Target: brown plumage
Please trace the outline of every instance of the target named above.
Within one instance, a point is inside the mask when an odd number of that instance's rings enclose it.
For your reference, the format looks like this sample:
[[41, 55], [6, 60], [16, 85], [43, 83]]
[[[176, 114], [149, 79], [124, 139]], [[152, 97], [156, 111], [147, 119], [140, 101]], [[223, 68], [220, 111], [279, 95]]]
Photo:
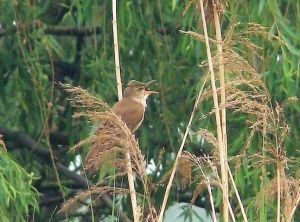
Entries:
[[[144, 118], [144, 113], [147, 106], [146, 104], [146, 100], [149, 95], [153, 93], [158, 93], [154, 91], [150, 91], [146, 89], [153, 81], [146, 83], [139, 82], [132, 79], [128, 84], [124, 91], [124, 98], [121, 100], [115, 103], [111, 110], [112, 112], [121, 117], [122, 121], [126, 124], [130, 131], [133, 133], [138, 129], [142, 122]], [[109, 138], [101, 138], [101, 142], [103, 141], [103, 143], [96, 143], [92, 146], [85, 160], [84, 168], [92, 172], [98, 169], [101, 162], [100, 158], [104, 151], [107, 151], [112, 148], [113, 144], [110, 144]], [[95, 136], [99, 135], [100, 136], [107, 133], [107, 128], [109, 128], [109, 122], [105, 122], [107, 123], [102, 123], [100, 127], [95, 131]], [[105, 142], [106, 146], [103, 145]]]
[[121, 117], [122, 121], [124, 121], [131, 132], [133, 132], [138, 129], [142, 122], [144, 117], [145, 107], [144, 105], [131, 98], [124, 98], [116, 103], [112, 108], [112, 112]]

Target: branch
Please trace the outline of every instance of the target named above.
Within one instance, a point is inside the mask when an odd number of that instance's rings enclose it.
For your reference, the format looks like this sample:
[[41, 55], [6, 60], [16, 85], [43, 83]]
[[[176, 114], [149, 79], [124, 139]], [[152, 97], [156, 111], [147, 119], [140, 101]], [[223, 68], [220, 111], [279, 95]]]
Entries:
[[[100, 27], [96, 27], [92, 28], [88, 27], [65, 27], [53, 26], [49, 26], [44, 28], [44, 34], [48, 34], [60, 36], [88, 36], [101, 34], [101, 32], [102, 32]], [[12, 34], [16, 32], [16, 28], [14, 28], [9, 30], [3, 29], [0, 30], [0, 37], [2, 37], [8, 34]], [[43, 29], [43, 26], [40, 24], [34, 24], [28, 29], [38, 28]], [[20, 29], [24, 29], [26, 28], [25, 25], [19, 24]]]
[[[75, 27], [55, 26], [44, 26], [44, 33], [47, 34], [61, 36], [86, 36], [97, 35], [102, 34], [102, 30], [100, 26], [94, 27]], [[170, 27], [168, 28], [158, 28], [155, 30], [158, 34], [163, 35], [171, 35], [178, 32], [181, 29], [178, 27]], [[0, 38], [8, 34], [11, 34], [16, 32], [16, 28], [7, 29], [3, 28], [0, 27]], [[38, 28], [43, 28], [43, 23], [39, 22], [37, 22], [33, 24], [31, 28], [34, 27], [35, 29]], [[25, 27], [22, 23], [19, 27], [24, 29]]]
[[52, 131], [50, 132], [49, 133], [49, 137], [51, 144], [68, 145], [69, 145], [68, 137], [66, 132]]
[[3, 140], [8, 140], [15, 143], [19, 145], [22, 145], [26, 147], [30, 148], [30, 150], [43, 159], [47, 160], [48, 159], [49, 161], [50, 156], [50, 152], [39, 143], [34, 140], [29, 136], [26, 134], [22, 132], [15, 132], [7, 129], [1, 126], [0, 127], [0, 134], [4, 135], [3, 136]]
[[[38, 142], [34, 140], [28, 135], [26, 133], [20, 132], [16, 132], [8, 130], [0, 125], [0, 134], [2, 134], [4, 138], [4, 140], [8, 140], [15, 143], [19, 144], [28, 148], [35, 154], [43, 159], [48, 161], [49, 163], [50, 161], [50, 154], [48, 150], [43, 145]], [[60, 174], [69, 179], [74, 181], [75, 182], [81, 187], [85, 189], [90, 185], [91, 185], [91, 183], [86, 181], [86, 179], [82, 176], [72, 171], [71, 171], [66, 167], [60, 163], [56, 163], [56, 166], [59, 173]], [[106, 194], [105, 194], [100, 197], [105, 204], [107, 206], [111, 209], [114, 208], [119, 216], [121, 221], [126, 222], [131, 222], [131, 221], [120, 209], [116, 209], [116, 207], [110, 197]]]
[[63, 35], [78, 36], [88, 36], [97, 34], [101, 34], [101, 28], [99, 27], [92, 28], [86, 27], [82, 27], [78, 28], [78, 27], [73, 28], [57, 27], [47, 27], [44, 31], [45, 34], [49, 34], [61, 36]]

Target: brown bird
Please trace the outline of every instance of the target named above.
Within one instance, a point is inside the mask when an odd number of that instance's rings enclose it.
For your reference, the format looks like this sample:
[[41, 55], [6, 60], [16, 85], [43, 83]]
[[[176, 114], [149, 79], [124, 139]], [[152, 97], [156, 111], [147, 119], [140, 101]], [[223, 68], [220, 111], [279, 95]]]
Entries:
[[129, 129], [133, 132], [137, 130], [141, 124], [144, 118], [145, 109], [147, 108], [146, 100], [150, 94], [157, 93], [156, 91], [147, 90], [148, 86], [156, 80], [145, 83], [140, 82], [135, 80], [131, 80], [127, 85], [124, 91], [124, 97], [121, 101], [116, 102], [112, 108], [112, 112], [121, 117], [121, 118], [126, 124]]
[[[126, 123], [127, 126], [133, 134], [139, 127], [143, 121], [144, 117], [145, 110], [147, 106], [146, 101], [149, 95], [159, 92], [149, 90], [147, 89], [149, 85], [155, 81], [155, 80], [150, 81], [146, 83], [140, 82], [135, 80], [131, 80], [127, 85], [124, 91], [124, 98], [119, 101], [115, 103], [111, 110], [112, 112], [121, 117], [122, 121]], [[86, 157], [84, 165], [87, 170], [93, 171], [97, 169], [99, 165], [99, 159], [98, 154], [102, 151], [103, 147], [100, 144], [93, 146]], [[105, 125], [110, 123], [103, 123], [101, 128], [97, 129], [96, 134], [101, 134], [102, 129], [105, 129]]]

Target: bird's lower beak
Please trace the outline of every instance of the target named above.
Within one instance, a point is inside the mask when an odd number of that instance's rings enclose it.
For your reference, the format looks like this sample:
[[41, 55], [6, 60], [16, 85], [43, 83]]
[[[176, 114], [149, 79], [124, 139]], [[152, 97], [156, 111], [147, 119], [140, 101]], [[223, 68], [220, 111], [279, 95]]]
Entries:
[[151, 94], [156, 94], [160, 92], [150, 90], [146, 90], [145, 92], [150, 95]]

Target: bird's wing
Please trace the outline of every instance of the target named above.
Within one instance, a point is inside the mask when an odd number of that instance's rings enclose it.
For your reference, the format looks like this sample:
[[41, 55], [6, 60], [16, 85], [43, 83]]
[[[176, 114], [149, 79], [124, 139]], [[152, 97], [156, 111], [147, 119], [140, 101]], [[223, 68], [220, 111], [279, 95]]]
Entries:
[[128, 98], [124, 98], [116, 103], [112, 108], [112, 112], [121, 117], [121, 118], [126, 124], [129, 129], [133, 132], [139, 127], [144, 117], [145, 107], [140, 103], [132, 99]]

